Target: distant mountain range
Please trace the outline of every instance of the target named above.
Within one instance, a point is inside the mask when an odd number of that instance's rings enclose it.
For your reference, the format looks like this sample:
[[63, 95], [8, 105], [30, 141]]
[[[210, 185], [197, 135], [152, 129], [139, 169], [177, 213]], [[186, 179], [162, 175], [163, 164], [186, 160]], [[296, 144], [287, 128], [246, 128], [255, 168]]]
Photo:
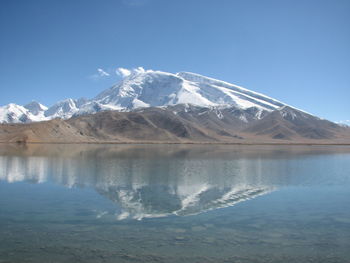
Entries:
[[136, 71], [117, 84], [102, 92], [92, 99], [68, 99], [58, 102], [49, 108], [35, 101], [23, 106], [12, 104], [0, 107], [0, 123], [24, 123], [28, 125], [1, 125], [0, 141], [67, 142], [208, 142], [266, 142], [285, 141], [306, 143], [311, 140], [324, 141], [338, 143], [350, 142], [350, 128], [319, 118], [269, 97], [229, 83], [192, 73], [182, 72], [175, 74], [158, 71]]

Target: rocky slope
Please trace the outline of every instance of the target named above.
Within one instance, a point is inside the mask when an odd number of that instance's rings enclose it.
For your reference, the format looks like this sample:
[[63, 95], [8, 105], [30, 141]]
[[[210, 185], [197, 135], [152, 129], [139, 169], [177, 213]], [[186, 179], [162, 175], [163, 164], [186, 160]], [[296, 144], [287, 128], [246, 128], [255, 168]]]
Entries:
[[262, 111], [254, 107], [245, 109], [233, 107], [221, 109], [215, 108], [207, 108], [184, 104], [162, 108], [150, 107], [129, 112], [107, 111], [74, 117], [67, 120], [55, 119], [50, 121], [24, 124], [0, 124], [0, 142], [45, 142], [70, 143], [74, 142], [133, 143], [137, 142], [148, 143], [272, 143], [312, 143], [316, 144], [331, 143], [338, 143], [343, 144], [350, 143], [350, 128], [343, 127], [328, 121], [320, 119], [304, 112], [288, 107], [281, 108], [273, 111]]
[[244, 130], [245, 132], [252, 133], [258, 136], [268, 136], [274, 139], [295, 140], [309, 139], [318, 140], [329, 140], [344, 136], [347, 136], [349, 129], [336, 124], [327, 120], [321, 119], [312, 115], [287, 106], [284, 107], [269, 113], [263, 118], [255, 121], [250, 124], [249, 127]]

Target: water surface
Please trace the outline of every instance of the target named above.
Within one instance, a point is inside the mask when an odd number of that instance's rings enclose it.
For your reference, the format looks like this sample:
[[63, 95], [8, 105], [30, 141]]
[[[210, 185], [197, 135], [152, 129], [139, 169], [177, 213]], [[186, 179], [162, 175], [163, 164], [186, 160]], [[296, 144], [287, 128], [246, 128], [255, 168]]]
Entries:
[[0, 262], [350, 262], [350, 147], [332, 146], [232, 146], [132, 145], [34, 145], [30, 146], [0, 146]]

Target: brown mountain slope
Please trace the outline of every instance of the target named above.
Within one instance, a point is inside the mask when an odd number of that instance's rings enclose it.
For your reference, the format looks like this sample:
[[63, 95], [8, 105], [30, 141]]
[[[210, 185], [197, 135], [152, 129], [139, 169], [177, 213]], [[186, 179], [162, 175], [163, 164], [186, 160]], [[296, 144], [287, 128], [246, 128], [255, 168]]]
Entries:
[[314, 116], [287, 106], [268, 114], [262, 119], [252, 122], [249, 127], [244, 130], [245, 132], [254, 134], [258, 136], [266, 136], [273, 139], [296, 140], [304, 140], [308, 139], [315, 140], [331, 140], [343, 137], [349, 135], [349, 129], [345, 128], [326, 120]]
[[166, 109], [174, 112], [178, 117], [191, 123], [196, 123], [201, 126], [214, 132], [218, 135], [233, 137], [237, 137], [236, 133], [243, 129], [247, 127], [250, 122], [254, 120], [258, 116], [264, 116], [269, 112], [254, 107], [244, 110], [233, 107], [220, 109], [218, 108], [205, 108], [191, 105], [187, 105], [179, 104], [181, 105], [171, 106]]
[[114, 111], [102, 112], [92, 115], [81, 116], [69, 119], [67, 122], [88, 137], [97, 138], [100, 140], [111, 141], [119, 141], [123, 142], [134, 141], [172, 141], [176, 142], [196, 140], [197, 141], [210, 141], [215, 139], [207, 134], [207, 131], [203, 130], [195, 125], [182, 120], [170, 111], [164, 110], [157, 108], [151, 108], [144, 111], [136, 112], [118, 112]]
[[203, 108], [185, 105], [179, 105], [166, 108], [146, 108], [131, 112], [125, 112], [107, 111], [89, 115], [79, 116], [66, 120], [57, 119], [45, 122], [25, 124], [0, 124], [0, 142], [80, 143], [84, 142], [91, 143], [96, 142], [111, 143], [208, 143], [313, 143], [317, 144], [330, 143], [350, 144], [350, 128], [346, 128], [289, 107], [284, 108], [271, 112], [260, 112], [253, 108], [242, 110], [233, 108], [223, 109], [217, 109]]
[[210, 142], [219, 141], [220, 137], [215, 133], [200, 126], [178, 117], [172, 111], [155, 108], [150, 108], [146, 110], [137, 112], [126, 112], [108, 111], [95, 114], [80, 116], [65, 120], [56, 119], [51, 121], [25, 124], [4, 124], [0, 125], [0, 142], [48, 142], [62, 143], [83, 142], [117, 142], [122, 143], [145, 142], [174, 142], [178, 143], [185, 142]]
[[55, 119], [50, 121], [41, 122], [25, 124], [0, 124], [0, 142], [75, 142], [96, 141], [91, 138], [87, 138], [81, 134], [76, 128], [69, 125], [65, 120]]

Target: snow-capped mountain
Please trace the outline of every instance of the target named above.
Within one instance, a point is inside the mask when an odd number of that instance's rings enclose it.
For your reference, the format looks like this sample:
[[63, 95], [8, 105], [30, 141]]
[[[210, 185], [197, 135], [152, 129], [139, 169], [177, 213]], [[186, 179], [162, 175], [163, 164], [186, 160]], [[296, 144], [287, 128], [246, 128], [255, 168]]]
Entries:
[[94, 113], [107, 110], [128, 111], [146, 107], [163, 107], [181, 104], [189, 104], [202, 107], [211, 108], [221, 108], [235, 107], [238, 109], [247, 109], [253, 107], [262, 111], [272, 111], [286, 105], [285, 104], [272, 98], [226, 82], [199, 75], [194, 73], [182, 72], [174, 74], [160, 71], [146, 70], [137, 70], [122, 80], [117, 84], [102, 92], [92, 99], [68, 99], [60, 101], [48, 108], [36, 102], [32, 102], [23, 107], [15, 104], [10, 104], [0, 108], [0, 122], [7, 123], [21, 123], [47, 120], [55, 118], [67, 119], [73, 116]]
[[12, 103], [9, 104], [4, 106], [0, 108], [0, 118], [1, 122], [6, 123], [27, 122], [27, 114], [29, 113], [27, 109], [26, 109], [22, 106], [17, 105]]
[[49, 119], [44, 114], [47, 109], [47, 107], [37, 102], [34, 101], [24, 106], [22, 106], [15, 104], [11, 103], [2, 107], [0, 107], [0, 123], [25, 123], [32, 122], [41, 121]]
[[112, 105], [117, 108], [130, 110], [141, 107], [160, 106], [164, 106], [180, 104], [190, 104], [203, 107], [230, 106], [236, 106], [239, 108], [257, 107], [268, 110], [273, 110], [285, 104], [261, 94], [257, 93], [229, 83], [213, 79], [192, 73], [182, 72], [174, 74], [158, 71], [149, 71], [137, 72], [132, 74], [116, 85], [104, 91], [94, 98], [94, 101], [104, 105]]
[[24, 104], [24, 109], [25, 108], [32, 114], [36, 116], [41, 115], [48, 109], [47, 107], [35, 101], [33, 101], [29, 103], [25, 105]]
[[45, 112], [45, 116], [49, 118], [61, 118], [65, 119], [71, 117], [73, 113], [77, 112], [79, 110], [76, 100], [71, 99], [67, 99], [58, 102], [52, 106], [46, 111]]

